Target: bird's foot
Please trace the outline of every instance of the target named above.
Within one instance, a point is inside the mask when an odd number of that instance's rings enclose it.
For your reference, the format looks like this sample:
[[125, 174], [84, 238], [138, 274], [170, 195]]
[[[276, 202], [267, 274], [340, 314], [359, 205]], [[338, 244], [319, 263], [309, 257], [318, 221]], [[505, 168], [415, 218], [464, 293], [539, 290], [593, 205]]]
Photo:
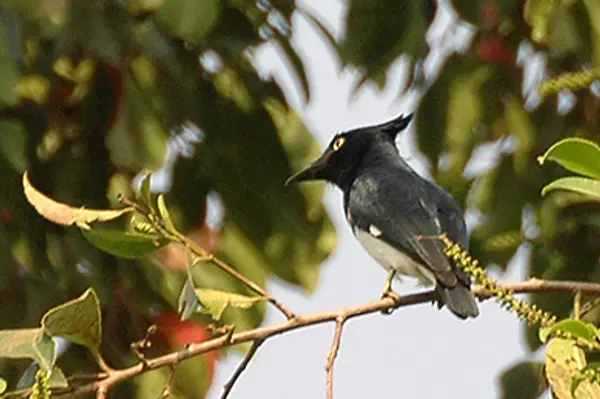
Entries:
[[[389, 291], [384, 291], [381, 295], [381, 299], [383, 299], [390, 298], [393, 302], [394, 300], [394, 305], [396, 305], [401, 302], [400, 301], [400, 295], [391, 290], [387, 290]], [[395, 309], [396, 308], [392, 307], [381, 311], [382, 314], [387, 315], [393, 314]]]
[[[381, 296], [381, 299], [384, 299], [389, 298], [393, 300], [395, 305], [401, 302], [401, 296], [395, 292], [390, 288], [390, 289], [386, 290], [384, 290]], [[381, 313], [385, 315], [389, 315], [393, 313], [396, 307], [392, 307], [385, 310], [382, 310]]]
[[[392, 282], [395, 276], [396, 272], [393, 270], [391, 270], [385, 283], [383, 291], [380, 299], [391, 298], [394, 302], [394, 304], [398, 304], [400, 301], [400, 295], [394, 292], [392, 288]], [[394, 309], [393, 307], [382, 311], [382, 314], [389, 315], [393, 313]]]

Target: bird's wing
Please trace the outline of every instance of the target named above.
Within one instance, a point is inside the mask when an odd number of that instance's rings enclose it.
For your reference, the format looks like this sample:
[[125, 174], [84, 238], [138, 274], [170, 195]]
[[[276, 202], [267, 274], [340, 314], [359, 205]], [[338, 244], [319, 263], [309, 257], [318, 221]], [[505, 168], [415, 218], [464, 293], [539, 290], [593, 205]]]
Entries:
[[380, 176], [375, 180], [367, 177], [356, 180], [348, 201], [348, 205], [353, 223], [363, 230], [370, 232], [372, 224], [381, 233], [378, 238], [411, 256], [432, 271], [438, 281], [445, 286], [452, 287], [457, 284], [457, 278], [463, 281], [462, 275], [444, 253], [445, 244], [437, 238], [443, 233], [449, 234], [452, 239], [460, 242], [464, 241], [463, 237], [452, 237], [456, 234], [465, 235], [462, 217], [451, 212], [447, 215], [441, 216], [438, 210], [438, 192], [434, 191], [415, 176], [403, 180], [400, 187], [398, 179], [392, 176], [386, 179]]

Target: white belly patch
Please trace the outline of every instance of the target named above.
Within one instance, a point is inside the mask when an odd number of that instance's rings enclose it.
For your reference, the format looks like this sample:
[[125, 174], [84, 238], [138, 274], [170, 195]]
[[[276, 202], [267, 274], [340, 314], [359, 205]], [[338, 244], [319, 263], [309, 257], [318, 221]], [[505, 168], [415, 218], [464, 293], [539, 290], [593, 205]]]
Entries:
[[356, 237], [369, 254], [373, 258], [388, 271], [395, 270], [398, 274], [407, 276], [417, 278], [422, 285], [435, 285], [436, 280], [432, 272], [426, 268], [421, 264], [410, 257], [369, 233], [357, 228], [354, 231]]

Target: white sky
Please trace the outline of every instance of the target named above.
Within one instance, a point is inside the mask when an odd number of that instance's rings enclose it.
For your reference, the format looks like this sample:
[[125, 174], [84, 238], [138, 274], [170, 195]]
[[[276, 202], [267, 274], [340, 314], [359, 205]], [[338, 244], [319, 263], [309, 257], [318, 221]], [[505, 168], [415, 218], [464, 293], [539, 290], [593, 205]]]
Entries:
[[[385, 397], [422, 398], [458, 398], [471, 399], [492, 398], [499, 395], [499, 373], [528, 353], [522, 341], [522, 326], [515, 317], [504, 312], [491, 300], [480, 305], [481, 314], [477, 319], [463, 322], [446, 310], [439, 311], [434, 305], [423, 305], [400, 309], [390, 316], [376, 314], [352, 320], [346, 324], [335, 369], [335, 398], [381, 398]], [[357, 126], [379, 122], [414, 109], [414, 105], [397, 100], [396, 90], [402, 79], [401, 68], [394, 68], [387, 91], [364, 90], [350, 100], [350, 92], [356, 79], [355, 73], [347, 72], [338, 75], [338, 63], [308, 23], [301, 18], [295, 18], [293, 28], [295, 44], [307, 66], [313, 93], [311, 105], [299, 109], [323, 148], [335, 132]], [[268, 340], [260, 349], [233, 389], [230, 398], [292, 399], [325, 398], [325, 364], [332, 340], [334, 325], [330, 324], [300, 330]], [[339, 247], [322, 267], [321, 282], [315, 294], [309, 297], [288, 286], [274, 282], [268, 287], [270, 291], [299, 314], [324, 311], [367, 302], [379, 297], [386, 275], [383, 269], [372, 260], [355, 240], [343, 219], [340, 191], [327, 189], [325, 201], [339, 233]], [[304, 0], [297, 3], [314, 12], [337, 36], [342, 28], [344, 9], [340, 0]], [[219, 398], [224, 385], [241, 359], [233, 354], [222, 361], [217, 368], [210, 399]], [[420, 173], [427, 172], [416, 151], [411, 135], [404, 135], [399, 141], [400, 150]], [[260, 59], [264, 70], [271, 70], [289, 86], [290, 79], [280, 61], [268, 51]], [[521, 280], [523, 267], [513, 263], [502, 279], [506, 281]], [[394, 284], [397, 292], [406, 293], [418, 290], [413, 280]], [[281, 323], [282, 317], [270, 308], [265, 324]], [[293, 91], [287, 91], [292, 103], [300, 106]]]

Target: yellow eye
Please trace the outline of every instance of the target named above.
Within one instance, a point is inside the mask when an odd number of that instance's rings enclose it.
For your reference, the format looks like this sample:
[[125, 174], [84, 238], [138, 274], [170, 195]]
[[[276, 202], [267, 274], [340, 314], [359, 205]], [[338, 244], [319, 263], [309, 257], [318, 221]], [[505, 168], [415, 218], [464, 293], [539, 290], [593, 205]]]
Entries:
[[332, 147], [334, 151], [338, 151], [344, 144], [346, 140], [346, 138], [344, 137], [338, 137], [334, 142]]

